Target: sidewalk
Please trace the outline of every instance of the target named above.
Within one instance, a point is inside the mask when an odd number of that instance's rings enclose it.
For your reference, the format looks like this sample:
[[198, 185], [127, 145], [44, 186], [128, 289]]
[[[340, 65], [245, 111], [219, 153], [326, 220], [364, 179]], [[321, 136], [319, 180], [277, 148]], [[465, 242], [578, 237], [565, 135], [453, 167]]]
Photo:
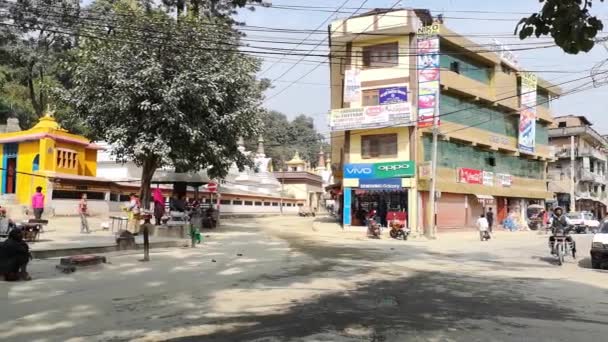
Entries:
[[[116, 231], [104, 230], [101, 227], [102, 223], [110, 221], [106, 218], [102, 217], [89, 217], [88, 222], [92, 233], [86, 234], [80, 233], [80, 217], [53, 217], [49, 219], [49, 223], [41, 234], [38, 241], [29, 243], [30, 249], [34, 258], [45, 258], [80, 254], [101, 253], [111, 252], [116, 250]], [[189, 240], [176, 238], [157, 237], [151, 236], [150, 241], [151, 248], [157, 248], [176, 247], [190, 244]], [[143, 244], [143, 236], [135, 236], [135, 242], [138, 247]]]

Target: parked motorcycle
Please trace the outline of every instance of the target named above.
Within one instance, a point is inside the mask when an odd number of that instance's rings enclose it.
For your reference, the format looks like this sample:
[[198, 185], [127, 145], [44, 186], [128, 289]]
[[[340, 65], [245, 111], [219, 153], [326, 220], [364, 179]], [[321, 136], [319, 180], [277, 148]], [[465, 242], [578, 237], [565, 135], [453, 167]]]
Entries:
[[405, 227], [405, 221], [398, 220], [396, 214], [392, 214], [394, 215], [389, 223], [390, 230], [389, 233], [392, 239], [401, 239], [405, 241], [410, 233], [409, 229]]
[[375, 218], [368, 218], [367, 223], [367, 236], [370, 238], [380, 239], [381, 233], [381, 229], [380, 225]]

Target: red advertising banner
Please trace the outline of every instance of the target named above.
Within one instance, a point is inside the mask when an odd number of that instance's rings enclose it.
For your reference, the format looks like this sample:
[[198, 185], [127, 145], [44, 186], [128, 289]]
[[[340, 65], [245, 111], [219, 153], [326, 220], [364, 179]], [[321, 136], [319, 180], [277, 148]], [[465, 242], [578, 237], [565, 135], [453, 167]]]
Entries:
[[464, 168], [459, 168], [457, 169], [458, 181], [459, 183], [478, 184], [483, 184], [483, 171], [474, 169]]

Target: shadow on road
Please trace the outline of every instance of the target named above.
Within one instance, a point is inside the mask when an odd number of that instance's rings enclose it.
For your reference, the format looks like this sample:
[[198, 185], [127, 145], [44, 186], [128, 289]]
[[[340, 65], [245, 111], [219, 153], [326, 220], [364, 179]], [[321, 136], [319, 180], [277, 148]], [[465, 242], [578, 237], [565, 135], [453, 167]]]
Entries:
[[[348, 293], [330, 293], [308, 302], [296, 304], [286, 312], [255, 316], [249, 315], [235, 316], [215, 321], [214, 324], [247, 325], [247, 327], [199, 336], [192, 336], [173, 339], [170, 341], [256, 341], [260, 339], [271, 341], [284, 341], [309, 337], [331, 331], [339, 335], [348, 335], [348, 331], [357, 328], [367, 331], [375, 341], [400, 341], [414, 332], [419, 336], [436, 331], [455, 330], [466, 332], [484, 328], [476, 320], [492, 320], [507, 329], [525, 329], [528, 325], [525, 320], [541, 319], [558, 322], [568, 321], [586, 323], [604, 324], [608, 322], [580, 316], [571, 308], [537, 300], [528, 300], [513, 289], [522, 287], [521, 279], [514, 279], [464, 276], [460, 274], [420, 272], [412, 276], [389, 281], [385, 280], [368, 283]], [[582, 291], [598, 294], [603, 290], [586, 286]], [[533, 279], [522, 279], [532, 287], [543, 280]], [[509, 317], [507, 321], [499, 317]], [[205, 322], [192, 322], [199, 325]]]

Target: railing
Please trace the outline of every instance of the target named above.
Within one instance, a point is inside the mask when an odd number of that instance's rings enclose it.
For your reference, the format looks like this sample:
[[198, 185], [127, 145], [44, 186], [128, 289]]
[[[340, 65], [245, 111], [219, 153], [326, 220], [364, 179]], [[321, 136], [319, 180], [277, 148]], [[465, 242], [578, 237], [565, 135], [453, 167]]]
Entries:
[[578, 156], [583, 157], [590, 157], [605, 161], [607, 160], [606, 154], [594, 148], [589, 147], [585, 147], [583, 148], [579, 148], [578, 151]]
[[579, 169], [579, 180], [583, 181], [587, 181], [599, 183], [604, 184], [606, 183], [606, 176], [604, 175], [597, 174], [585, 169], [581, 169], [580, 171]]

